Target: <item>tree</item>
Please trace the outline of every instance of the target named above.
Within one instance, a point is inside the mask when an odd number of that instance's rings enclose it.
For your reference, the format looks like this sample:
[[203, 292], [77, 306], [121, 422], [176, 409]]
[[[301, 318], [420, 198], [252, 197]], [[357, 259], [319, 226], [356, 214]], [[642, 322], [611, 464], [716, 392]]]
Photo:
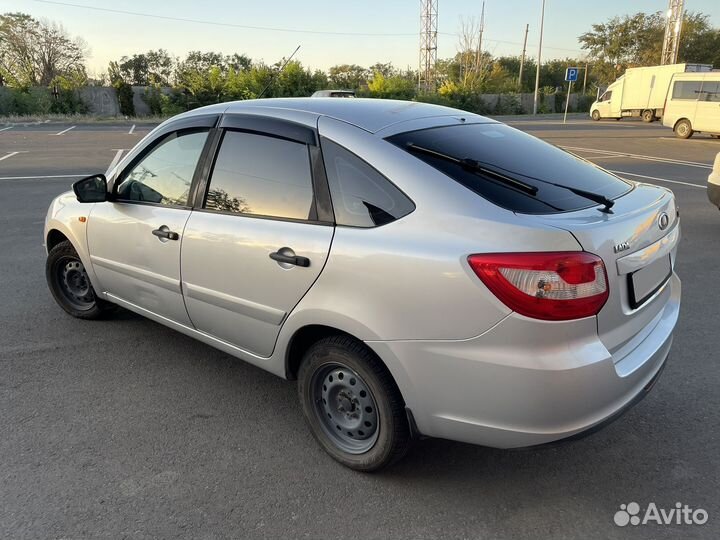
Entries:
[[85, 74], [85, 56], [86, 46], [82, 40], [71, 38], [62, 26], [54, 23], [39, 21], [26, 14], [18, 13], [8, 13], [0, 16], [0, 76], [4, 84], [24, 88], [41, 85], [48, 86], [57, 76], [68, 76], [77, 77]]
[[118, 65], [122, 77], [124, 81], [132, 85], [145, 86], [151, 85], [160, 86], [168, 86], [171, 82], [173, 71], [173, 61], [169, 54], [163, 49], [158, 49], [139, 54], [135, 54], [131, 57], [123, 56]]
[[[665, 17], [662, 11], [650, 14], [640, 13], [630, 16], [614, 17], [603, 23], [592, 25], [592, 30], [579, 36], [582, 48], [588, 50], [593, 61], [594, 72], [601, 82], [607, 83], [612, 81], [628, 67], [658, 65], [660, 61], [665, 29]], [[720, 65], [720, 31], [711, 27], [706, 14], [687, 12], [684, 18], [680, 38], [678, 61]]]
[[328, 79], [331, 87], [337, 89], [358, 89], [365, 84], [368, 76], [367, 70], [359, 65], [351, 64], [343, 64], [330, 67], [328, 74]]

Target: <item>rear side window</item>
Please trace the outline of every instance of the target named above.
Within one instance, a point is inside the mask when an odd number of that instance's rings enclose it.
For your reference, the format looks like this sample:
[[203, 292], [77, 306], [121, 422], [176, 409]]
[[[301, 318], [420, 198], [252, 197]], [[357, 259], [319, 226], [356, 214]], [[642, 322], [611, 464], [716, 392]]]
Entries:
[[676, 81], [673, 86], [672, 99], [697, 100], [701, 89], [701, 81]]
[[415, 207], [411, 200], [381, 174], [359, 158], [344, 148], [326, 139], [322, 139], [322, 148], [335, 216], [336, 224], [364, 228], [379, 226], [392, 222], [412, 212]]
[[[439, 170], [475, 193], [504, 208], [521, 213], [554, 213], [589, 208], [597, 204], [564, 188], [553, 186], [549, 182], [599, 194], [613, 200], [631, 190], [631, 185], [591, 164], [541, 140], [505, 125], [496, 123], [447, 126], [403, 133], [391, 137], [387, 140]], [[474, 160], [486, 169], [537, 188], [534, 195], [493, 179], [492, 175], [485, 175], [444, 159], [408, 148], [410, 144], [460, 159]]]
[[704, 81], [702, 87], [703, 99], [706, 101], [716, 102], [720, 102], [720, 81]]
[[289, 219], [309, 220], [313, 212], [314, 204], [310, 160], [307, 145], [282, 139], [243, 132], [228, 131], [224, 135], [210, 180], [204, 208], [221, 212], [256, 215]]

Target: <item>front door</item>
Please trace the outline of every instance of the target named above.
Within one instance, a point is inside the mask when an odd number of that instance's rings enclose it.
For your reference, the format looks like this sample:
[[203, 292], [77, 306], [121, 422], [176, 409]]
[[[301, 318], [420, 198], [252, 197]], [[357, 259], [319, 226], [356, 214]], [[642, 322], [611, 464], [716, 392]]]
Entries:
[[716, 134], [720, 134], [720, 81], [712, 81], [704, 80], [702, 86], [702, 90], [698, 96], [698, 100], [694, 122], [692, 122], [693, 129], [698, 131]]
[[223, 136], [202, 204], [192, 214], [185, 228], [181, 259], [183, 289], [188, 312], [194, 326], [201, 331], [260, 356], [270, 357], [283, 322], [320, 274], [327, 258], [334, 230], [333, 224], [318, 220], [311, 164], [310, 145], [306, 142], [251, 132], [228, 130]]
[[88, 220], [88, 244], [92, 265], [99, 281], [100, 289], [114, 299], [120, 300], [184, 325], [191, 325], [183, 301], [180, 280], [180, 251], [184, 230], [190, 214], [189, 200], [193, 178], [202, 151], [208, 136], [208, 129], [193, 129], [166, 134], [138, 160], [134, 160], [119, 176], [115, 184], [113, 200], [95, 205]]

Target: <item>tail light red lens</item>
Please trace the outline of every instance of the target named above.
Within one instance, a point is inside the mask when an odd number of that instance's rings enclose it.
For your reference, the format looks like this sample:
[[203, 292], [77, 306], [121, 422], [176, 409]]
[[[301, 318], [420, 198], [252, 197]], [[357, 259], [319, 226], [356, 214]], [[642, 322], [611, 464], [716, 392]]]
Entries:
[[596, 315], [607, 301], [609, 295], [607, 275], [602, 259], [593, 254], [585, 252], [543, 252], [539, 253], [503, 253], [470, 255], [468, 259], [471, 268], [496, 297], [512, 310], [529, 317], [545, 320], [570, 320]]

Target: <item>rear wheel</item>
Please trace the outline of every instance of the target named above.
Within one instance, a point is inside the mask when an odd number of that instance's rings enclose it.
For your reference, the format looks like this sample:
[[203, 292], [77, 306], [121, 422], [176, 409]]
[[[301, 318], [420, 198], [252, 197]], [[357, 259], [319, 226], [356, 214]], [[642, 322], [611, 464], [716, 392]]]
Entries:
[[601, 117], [599, 112], [598, 110], [594, 110], [591, 114], [591, 116], [592, 120], [597, 121], [599, 121]]
[[686, 119], [682, 119], [675, 125], [674, 130], [676, 137], [683, 139], [689, 139], [693, 134], [693, 130], [690, 122]]
[[409, 425], [401, 395], [385, 366], [361, 343], [347, 336], [338, 335], [320, 340], [306, 352], [298, 373], [298, 391], [304, 415], [312, 433], [324, 450], [340, 463], [355, 470], [370, 472], [388, 466], [403, 457], [409, 446], [411, 438]]
[[113, 305], [97, 298], [84, 266], [73, 246], [68, 240], [59, 243], [50, 250], [46, 262], [46, 279], [51, 292], [57, 303], [68, 313], [78, 318], [85, 319], [96, 319], [113, 310]]
[[641, 117], [642, 115], [642, 120], [647, 123], [649, 123], [653, 122], [655, 118], [654, 111], [649, 109], [643, 111]]

